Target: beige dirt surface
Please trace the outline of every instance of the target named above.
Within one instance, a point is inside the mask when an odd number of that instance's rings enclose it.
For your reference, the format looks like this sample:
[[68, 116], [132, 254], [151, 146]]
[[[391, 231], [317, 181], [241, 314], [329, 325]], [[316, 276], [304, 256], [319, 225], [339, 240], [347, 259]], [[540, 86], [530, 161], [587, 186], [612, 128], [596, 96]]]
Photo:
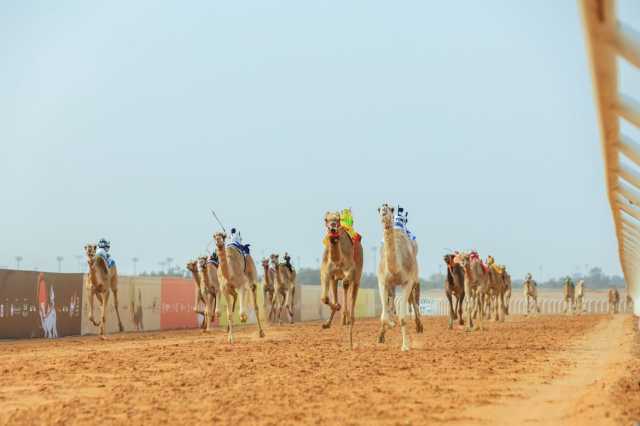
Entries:
[[234, 345], [227, 344], [225, 331], [219, 329], [209, 335], [194, 331], [113, 334], [106, 342], [92, 337], [0, 342], [0, 424], [249, 424], [270, 425], [293, 424], [374, 424], [407, 425], [438, 424], [480, 425], [499, 424], [568, 424], [575, 425], [630, 424], [640, 420], [640, 344], [632, 316], [563, 316], [509, 317], [505, 323], [488, 322], [486, 331], [466, 332], [461, 329], [447, 330], [446, 317], [424, 317], [425, 333], [417, 336], [411, 324], [412, 350], [407, 353], [400, 352], [399, 328], [388, 331], [385, 345], [375, 342], [379, 324], [375, 319], [357, 321], [354, 331], [355, 350], [348, 350], [345, 329], [338, 325], [322, 331], [318, 322], [266, 327], [267, 338], [259, 339], [255, 325], [238, 329]]

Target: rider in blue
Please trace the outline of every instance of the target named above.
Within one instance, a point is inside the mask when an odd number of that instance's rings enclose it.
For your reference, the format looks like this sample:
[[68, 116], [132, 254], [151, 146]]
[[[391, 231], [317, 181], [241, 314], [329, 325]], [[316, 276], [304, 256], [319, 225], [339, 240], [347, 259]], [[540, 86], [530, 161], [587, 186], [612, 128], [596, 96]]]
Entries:
[[99, 240], [97, 245], [96, 256], [101, 257], [106, 261], [108, 267], [110, 268], [115, 265], [115, 260], [111, 256], [109, 252], [110, 248], [110, 242], [104, 238]]
[[239, 250], [242, 254], [246, 256], [250, 254], [250, 244], [242, 244], [242, 238], [240, 232], [235, 229], [237, 228], [231, 228], [231, 236], [230, 241], [228, 245], [234, 247]]
[[406, 226], [408, 221], [408, 213], [403, 207], [397, 206], [397, 213], [394, 218], [394, 226], [396, 229], [400, 229], [404, 231], [410, 240], [416, 241], [416, 237], [408, 230]]

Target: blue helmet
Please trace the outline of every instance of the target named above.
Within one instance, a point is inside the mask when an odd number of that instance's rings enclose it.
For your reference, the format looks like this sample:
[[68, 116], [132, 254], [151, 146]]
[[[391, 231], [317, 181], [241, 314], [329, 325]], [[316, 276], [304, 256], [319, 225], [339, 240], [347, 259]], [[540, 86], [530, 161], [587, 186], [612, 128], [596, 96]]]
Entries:
[[103, 238], [99, 240], [98, 244], [98, 248], [103, 248], [101, 249], [109, 250], [110, 246], [110, 243], [104, 238]]

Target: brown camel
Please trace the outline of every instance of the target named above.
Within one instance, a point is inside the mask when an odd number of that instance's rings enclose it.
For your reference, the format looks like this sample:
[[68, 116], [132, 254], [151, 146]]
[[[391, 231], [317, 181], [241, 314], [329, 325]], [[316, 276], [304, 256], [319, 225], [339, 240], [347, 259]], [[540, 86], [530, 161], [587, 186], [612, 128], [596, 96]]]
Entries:
[[[202, 286], [202, 278], [199, 270], [198, 269], [198, 260], [193, 260], [186, 263], [186, 269], [190, 271], [193, 279], [196, 285], [196, 298], [194, 308], [194, 312], [202, 316], [203, 320], [201, 327], [204, 331], [207, 327], [204, 308], [207, 305], [203, 296], [204, 292]], [[202, 311], [200, 308], [201, 305]]]
[[571, 278], [567, 277], [565, 280], [563, 287], [563, 300], [565, 305], [563, 313], [567, 313], [574, 314], [575, 312], [575, 286]]
[[[329, 328], [335, 314], [341, 307], [338, 302], [337, 291], [338, 281], [342, 282], [344, 294], [345, 309], [343, 315], [343, 324], [347, 324], [349, 328], [349, 344], [353, 349], [353, 326], [355, 318], [355, 306], [363, 268], [363, 249], [360, 241], [352, 239], [340, 222], [340, 212], [326, 212], [324, 220], [327, 233], [320, 274], [321, 282], [321, 301], [331, 308], [330, 318], [322, 326], [322, 328]], [[331, 292], [332, 298], [330, 301], [329, 292]]]
[[235, 306], [236, 298], [239, 298], [240, 311], [239, 312], [241, 322], [244, 323], [248, 320], [248, 300], [251, 296], [252, 300], [259, 332], [259, 337], [264, 337], [265, 335], [261, 322], [257, 300], [257, 275], [254, 261], [250, 255], [243, 255], [240, 250], [234, 247], [226, 247], [225, 243], [226, 239], [226, 234], [222, 233], [217, 233], [213, 236], [216, 246], [216, 250], [219, 260], [219, 266], [217, 273], [220, 285], [221, 293], [225, 298], [226, 303], [228, 338], [229, 343], [233, 343], [233, 313]]
[[380, 251], [380, 259], [377, 270], [379, 290], [382, 304], [381, 327], [378, 339], [379, 343], [384, 343], [386, 328], [394, 325], [390, 318], [389, 294], [399, 288], [402, 292], [397, 303], [402, 336], [401, 351], [408, 351], [410, 347], [409, 338], [406, 331], [406, 323], [407, 307], [412, 304], [415, 315], [417, 332], [422, 332], [423, 328], [420, 318], [419, 300], [412, 296], [419, 287], [419, 281], [417, 257], [418, 248], [417, 243], [409, 238], [405, 231], [394, 227], [394, 208], [385, 203], [378, 209], [383, 227], [383, 239], [384, 243]]
[[466, 302], [464, 311], [467, 317], [466, 322], [466, 330], [469, 331], [474, 328], [473, 322], [473, 318], [478, 317], [480, 329], [483, 329], [484, 309], [485, 300], [488, 294], [488, 282], [489, 278], [487, 268], [483, 264], [477, 252], [473, 251], [470, 253], [463, 252], [458, 255], [458, 260], [464, 271], [464, 290]]
[[[449, 308], [450, 308], [448, 325], [449, 329], [452, 329], [454, 320], [458, 319], [460, 325], [464, 325], [463, 315], [462, 317], [463, 304], [465, 296], [464, 277], [464, 269], [457, 260], [455, 254], [448, 254], [444, 256], [444, 261], [447, 266], [447, 278], [445, 282], [445, 293], [449, 303]], [[454, 310], [453, 297], [454, 295], [456, 299], [455, 309]]]
[[263, 308], [268, 314], [268, 320], [275, 321], [275, 311], [274, 296], [275, 288], [274, 284], [275, 278], [275, 272], [270, 266], [269, 258], [263, 258], [261, 262], [263, 269], [263, 298], [264, 304]]
[[537, 285], [536, 281], [532, 279], [531, 274], [528, 274], [523, 284], [523, 288], [524, 298], [526, 302], [526, 312], [528, 316], [530, 314], [531, 306], [532, 301], [536, 312], [540, 313], [540, 308], [538, 302], [538, 294]]
[[608, 291], [608, 313], [611, 314], [617, 314], [618, 312], [620, 297], [619, 291], [615, 288], [610, 288]]
[[290, 323], [293, 323], [295, 289], [296, 281], [296, 274], [295, 270], [289, 270], [288, 266], [284, 263], [281, 263], [277, 254], [272, 254], [270, 257], [272, 267], [275, 272], [274, 305], [275, 305], [277, 321], [282, 325], [282, 314], [283, 308], [288, 313]]
[[503, 272], [504, 294], [504, 314], [509, 316], [509, 311], [510, 301], [512, 293], [512, 282], [511, 277], [504, 265], [502, 265]]
[[218, 276], [218, 267], [215, 262], [217, 262], [217, 257], [212, 260], [208, 257], [200, 257], [198, 260], [198, 265], [201, 277], [201, 282], [202, 284], [200, 288], [205, 307], [204, 314], [204, 319], [206, 326], [206, 331], [212, 331], [211, 327], [215, 320], [215, 318], [219, 316], [218, 296], [220, 293], [220, 286]]
[[576, 286], [575, 293], [575, 305], [577, 313], [580, 314], [584, 312], [584, 308], [583, 304], [585, 293], [586, 286], [584, 280], [579, 280]]
[[[117, 269], [115, 265], [109, 268], [105, 259], [100, 256], [96, 256], [96, 252], [97, 246], [93, 244], [87, 244], [84, 248], [89, 268], [88, 281], [90, 288], [89, 301], [91, 310], [89, 319], [94, 325], [100, 329], [100, 335], [103, 340], [105, 337], [106, 314], [109, 297], [109, 289], [113, 294], [115, 311], [117, 316], [119, 331], [124, 331], [119, 312], [118, 299], [118, 276]], [[97, 298], [101, 305], [101, 322], [96, 322], [94, 315], [94, 297]]]
[[490, 297], [495, 300], [492, 304], [492, 307], [495, 313], [495, 321], [504, 321], [505, 315], [506, 314], [504, 297], [506, 289], [506, 285], [503, 268], [496, 264], [494, 259], [492, 256], [488, 256], [487, 260], [487, 264], [489, 271], [489, 287]]
[[625, 311], [628, 312], [633, 312], [633, 300], [631, 296], [632, 295], [627, 294], [626, 296], [626, 300]]

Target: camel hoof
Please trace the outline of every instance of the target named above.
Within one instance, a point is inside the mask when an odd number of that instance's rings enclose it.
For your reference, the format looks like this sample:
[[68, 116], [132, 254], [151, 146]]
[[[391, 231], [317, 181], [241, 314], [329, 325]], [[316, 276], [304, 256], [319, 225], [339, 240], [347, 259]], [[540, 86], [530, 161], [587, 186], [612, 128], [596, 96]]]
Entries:
[[423, 333], [424, 330], [422, 324], [420, 324], [420, 325], [416, 327], [416, 332], [419, 333]]
[[122, 324], [119, 324], [119, 332], [124, 332], [124, 328]]
[[100, 339], [104, 341], [109, 340], [106, 338], [108, 337], [104, 335], [100, 335]]
[[323, 323], [322, 325], [322, 329], [326, 329], [330, 328], [330, 324]]
[[382, 344], [383, 343], [385, 342], [385, 338], [384, 335], [379, 335], [378, 338], [378, 343]]
[[407, 352], [409, 351], [409, 347], [405, 345], [403, 345], [401, 349], [402, 352]]
[[233, 344], [234, 340], [233, 336], [228, 336], [228, 343]]
[[259, 336], [260, 338], [264, 338], [265, 336], [265, 334], [263, 330], [260, 330], [259, 332]]

